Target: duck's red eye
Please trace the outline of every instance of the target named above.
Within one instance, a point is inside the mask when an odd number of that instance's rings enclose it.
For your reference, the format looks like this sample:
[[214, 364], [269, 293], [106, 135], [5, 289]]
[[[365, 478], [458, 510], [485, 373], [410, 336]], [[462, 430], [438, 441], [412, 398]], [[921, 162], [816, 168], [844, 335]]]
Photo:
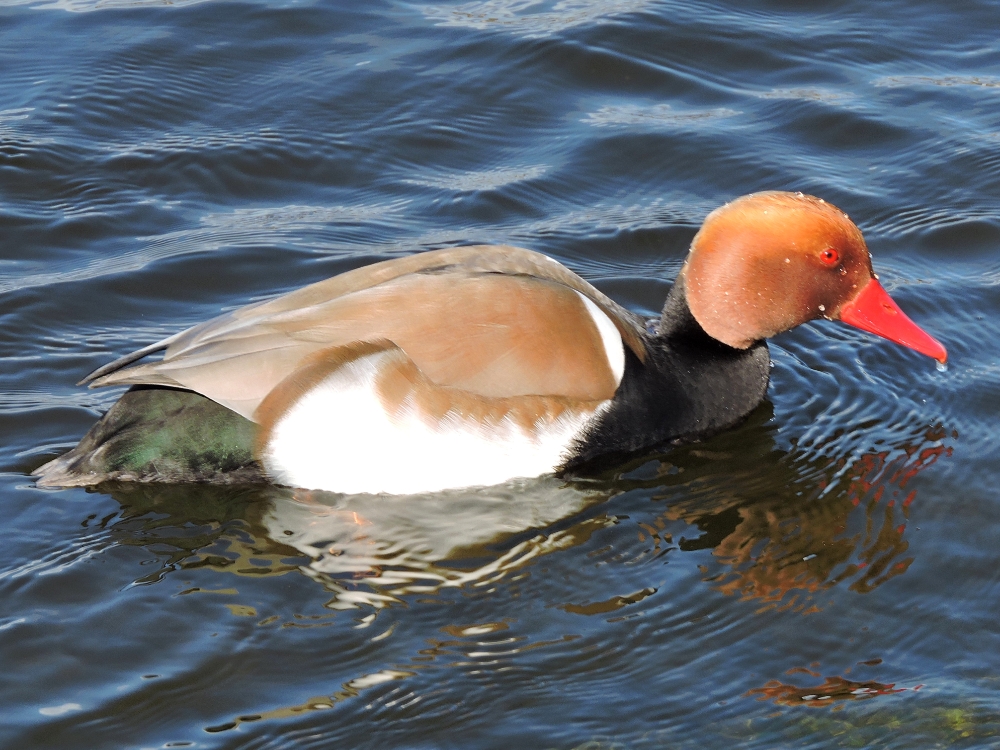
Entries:
[[835, 248], [827, 248], [820, 252], [819, 257], [821, 262], [825, 265], [831, 267], [836, 266], [839, 262], [840, 258], [839, 253]]

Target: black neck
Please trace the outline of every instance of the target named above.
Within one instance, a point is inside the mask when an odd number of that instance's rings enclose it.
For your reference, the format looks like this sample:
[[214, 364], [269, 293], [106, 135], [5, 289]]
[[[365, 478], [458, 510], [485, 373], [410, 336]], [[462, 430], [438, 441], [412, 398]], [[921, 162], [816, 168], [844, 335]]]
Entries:
[[766, 345], [762, 340], [743, 350], [733, 348], [710, 337], [695, 319], [688, 306], [682, 278], [678, 278], [668, 295], [655, 332], [646, 336], [648, 355], [644, 364], [626, 347], [626, 369], [621, 383], [609, 408], [580, 440], [565, 468], [570, 469], [651, 448], [679, 439], [695, 439], [709, 435], [739, 423], [763, 400], [768, 383], [769, 359]]
[[683, 276], [678, 276], [668, 293], [654, 336], [656, 340], [669, 341], [689, 341], [694, 344], [703, 346], [721, 344], [708, 335], [694, 317], [687, 302], [685, 284]]

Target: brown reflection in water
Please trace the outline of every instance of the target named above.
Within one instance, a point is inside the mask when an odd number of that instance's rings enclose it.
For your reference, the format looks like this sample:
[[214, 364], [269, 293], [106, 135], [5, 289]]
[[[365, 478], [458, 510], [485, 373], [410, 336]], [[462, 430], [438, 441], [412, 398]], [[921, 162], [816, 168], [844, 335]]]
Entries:
[[793, 706], [803, 706], [815, 708], [829, 707], [845, 701], [856, 701], [869, 699], [881, 695], [895, 694], [920, 688], [896, 688], [893, 683], [886, 684], [871, 680], [867, 681], [855, 681], [838, 676], [826, 677], [822, 684], [809, 687], [801, 687], [772, 680], [761, 687], [752, 689], [745, 694], [746, 697], [755, 696], [761, 701], [772, 701], [778, 705]]
[[740, 508], [740, 524], [714, 548], [714, 555], [731, 569], [717, 579], [716, 586], [722, 592], [760, 600], [774, 606], [789, 596], [783, 607], [814, 611], [818, 608], [807, 604], [809, 594], [850, 580], [849, 589], [864, 594], [907, 570], [913, 561], [905, 535], [910, 506], [916, 498], [917, 490], [907, 490], [907, 483], [943, 455], [951, 455], [952, 448], [939, 443], [947, 435], [940, 426], [928, 428], [919, 439], [896, 448], [869, 452], [849, 464], [843, 458], [832, 465], [834, 480], [817, 482], [814, 498], [802, 498], [801, 503], [766, 503]]
[[812, 446], [802, 452], [761, 454], [753, 467], [737, 451], [727, 452], [716, 441], [710, 451], [695, 446], [683, 453], [669, 454], [656, 470], [658, 482], [687, 490], [680, 498], [676, 492], [659, 495], [671, 505], [659, 518], [638, 524], [639, 540], [672, 541], [662, 530], [668, 522], [680, 520], [700, 528], [702, 536], [677, 541], [680, 550], [709, 549], [724, 569], [715, 573], [703, 565], [706, 580], [722, 593], [759, 601], [763, 610], [777, 608], [807, 613], [820, 611], [812, 598], [818, 592], [846, 583], [852, 591], [865, 594], [906, 571], [913, 562], [906, 536], [910, 507], [919, 493], [907, 484], [941, 457], [953, 454], [946, 440], [958, 436], [939, 425], [926, 428], [901, 443], [871, 451], [851, 460], [816, 456], [822, 446]]
[[642, 590], [629, 595], [617, 595], [603, 601], [584, 604], [574, 604], [570, 603], [562, 605], [560, 609], [573, 614], [592, 615], [607, 614], [639, 602], [657, 592], [656, 588], [648, 587]]

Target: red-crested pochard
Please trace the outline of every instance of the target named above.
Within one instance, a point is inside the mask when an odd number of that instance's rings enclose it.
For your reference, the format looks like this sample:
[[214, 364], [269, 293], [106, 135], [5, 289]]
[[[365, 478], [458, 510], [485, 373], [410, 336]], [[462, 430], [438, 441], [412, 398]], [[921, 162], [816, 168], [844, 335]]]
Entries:
[[[768, 192], [744, 196], [710, 213], [695, 238], [658, 321], [652, 328], [550, 257], [510, 246], [479, 246], [432, 251], [367, 266], [210, 320], [103, 366], [83, 380], [93, 386], [134, 385], [72, 452], [37, 469], [40, 486], [92, 485], [103, 481], [260, 481], [347, 493], [415, 493], [478, 485], [580, 468], [594, 461], [716, 432], [742, 421], [765, 397], [770, 363], [765, 338], [817, 318], [837, 319], [945, 362], [946, 350], [901, 312], [875, 278], [863, 235], [842, 211], [819, 199], [796, 193]], [[163, 360], [126, 367], [160, 349]]]

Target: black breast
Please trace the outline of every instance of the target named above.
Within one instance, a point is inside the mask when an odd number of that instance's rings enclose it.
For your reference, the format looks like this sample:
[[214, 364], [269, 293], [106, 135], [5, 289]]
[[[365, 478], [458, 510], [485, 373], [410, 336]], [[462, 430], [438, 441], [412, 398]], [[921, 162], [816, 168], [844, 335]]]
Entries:
[[761, 340], [745, 350], [735, 349], [708, 336], [691, 314], [679, 280], [670, 291], [657, 330], [647, 338], [648, 360], [643, 364], [626, 347], [626, 364], [624, 376], [608, 410], [598, 417], [578, 441], [563, 469], [576, 469], [601, 459], [607, 460], [676, 440], [703, 437], [738, 424], [764, 399], [769, 373], [769, 357], [766, 344]]

